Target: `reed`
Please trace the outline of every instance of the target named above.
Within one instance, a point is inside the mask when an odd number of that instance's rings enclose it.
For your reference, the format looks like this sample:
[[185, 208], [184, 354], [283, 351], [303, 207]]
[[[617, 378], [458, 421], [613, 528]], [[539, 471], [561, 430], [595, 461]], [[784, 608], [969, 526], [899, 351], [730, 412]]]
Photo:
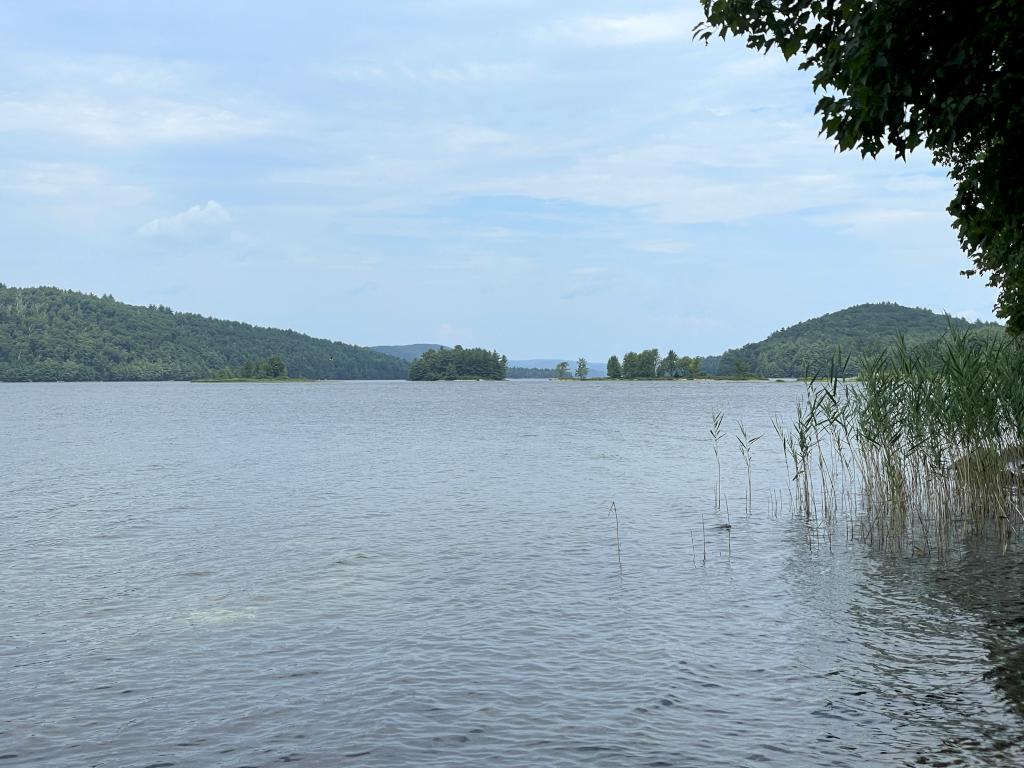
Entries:
[[940, 342], [911, 349], [901, 341], [890, 350], [862, 363], [858, 382], [847, 381], [838, 358], [826, 378], [811, 381], [791, 428], [775, 425], [792, 472], [792, 507], [808, 523], [808, 529], [831, 541], [841, 522], [845, 523], [844, 535], [852, 536], [857, 528], [869, 541], [887, 549], [926, 552], [944, 549], [967, 536], [992, 533], [1006, 538], [1023, 525], [1022, 492], [1024, 473], [1024, 345], [1008, 337], [951, 329]]
[[612, 501], [609, 510], [609, 516], [614, 516], [615, 524], [615, 538], [618, 566], [620, 580], [624, 574], [623, 573], [621, 554], [620, 528], [617, 507], [614, 501]]
[[722, 425], [724, 418], [724, 413], [720, 412], [716, 412], [712, 414], [712, 426], [710, 430], [716, 465], [715, 508], [716, 512], [721, 511], [722, 493], [722, 478], [720, 448], [720, 442], [723, 434], [722, 429]]
[[751, 436], [746, 430], [742, 422], [737, 421], [737, 427], [739, 434], [735, 436], [739, 444], [739, 448], [746, 470], [746, 485], [745, 508], [746, 515], [749, 517], [752, 507], [752, 446], [764, 436], [762, 435]]

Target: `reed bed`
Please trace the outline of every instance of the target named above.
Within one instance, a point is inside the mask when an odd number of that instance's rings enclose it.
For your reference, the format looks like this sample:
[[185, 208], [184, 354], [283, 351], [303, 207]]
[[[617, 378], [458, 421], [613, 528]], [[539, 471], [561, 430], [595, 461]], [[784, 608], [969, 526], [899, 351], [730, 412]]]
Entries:
[[838, 359], [824, 379], [811, 381], [791, 427], [775, 422], [791, 474], [790, 502], [795, 513], [807, 522], [809, 530], [831, 541], [838, 534], [852, 537], [858, 531], [870, 542], [888, 550], [943, 551], [968, 536], [995, 534], [1006, 539], [1024, 526], [1022, 491], [1024, 480], [1024, 345], [1006, 336], [951, 330], [940, 342], [911, 349], [901, 341], [886, 353], [862, 362], [858, 380], [849, 382]]

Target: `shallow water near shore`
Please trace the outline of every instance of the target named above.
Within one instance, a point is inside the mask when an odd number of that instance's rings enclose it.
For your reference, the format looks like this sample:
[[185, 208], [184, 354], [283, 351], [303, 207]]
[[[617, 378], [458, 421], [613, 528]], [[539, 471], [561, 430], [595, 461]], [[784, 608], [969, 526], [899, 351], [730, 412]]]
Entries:
[[[53, 766], [488, 765], [726, 766], [1007, 765], [1024, 759], [1024, 560], [1019, 549], [978, 544], [947, 560], [882, 555], [839, 535], [830, 548], [815, 542], [768, 490], [785, 491], [788, 476], [769, 420], [792, 415], [801, 384], [712, 382], [559, 384], [558, 382], [324, 382], [271, 388], [253, 384], [0, 384], [0, 764]], [[708, 431], [713, 411], [724, 410], [723, 486], [730, 511], [714, 511], [715, 462]], [[751, 515], [744, 513], [746, 476], [734, 435], [736, 419], [764, 438], [754, 446]]]

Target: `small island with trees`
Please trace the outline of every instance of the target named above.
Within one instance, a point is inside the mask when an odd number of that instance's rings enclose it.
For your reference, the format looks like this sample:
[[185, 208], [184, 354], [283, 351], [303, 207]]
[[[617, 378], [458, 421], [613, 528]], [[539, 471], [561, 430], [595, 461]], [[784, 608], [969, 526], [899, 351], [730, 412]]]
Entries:
[[299, 377], [289, 377], [287, 367], [282, 357], [277, 354], [261, 361], [248, 361], [238, 369], [226, 367], [217, 371], [213, 377], [193, 380], [193, 383], [221, 383], [308, 382], [313, 380]]
[[454, 348], [448, 348], [428, 350], [412, 362], [409, 373], [409, 380], [414, 381], [462, 380], [505, 380], [508, 372], [507, 358], [503, 355], [480, 348], [465, 349], [457, 344]]

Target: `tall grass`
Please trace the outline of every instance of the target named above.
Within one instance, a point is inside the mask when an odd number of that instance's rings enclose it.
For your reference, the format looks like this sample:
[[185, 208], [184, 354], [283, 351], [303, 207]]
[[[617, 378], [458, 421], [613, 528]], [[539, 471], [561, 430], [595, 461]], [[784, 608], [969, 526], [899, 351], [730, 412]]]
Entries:
[[842, 376], [843, 365], [835, 364], [828, 377], [810, 383], [791, 429], [775, 423], [792, 473], [792, 504], [812, 528], [831, 539], [843, 521], [850, 536], [856, 527], [870, 541], [888, 549], [939, 550], [966, 536], [993, 532], [1006, 537], [1023, 526], [1022, 487], [1024, 483], [1024, 345], [1003, 335], [982, 335], [952, 329], [940, 342], [911, 349], [901, 341], [891, 351], [862, 362], [859, 381], [848, 383]]

